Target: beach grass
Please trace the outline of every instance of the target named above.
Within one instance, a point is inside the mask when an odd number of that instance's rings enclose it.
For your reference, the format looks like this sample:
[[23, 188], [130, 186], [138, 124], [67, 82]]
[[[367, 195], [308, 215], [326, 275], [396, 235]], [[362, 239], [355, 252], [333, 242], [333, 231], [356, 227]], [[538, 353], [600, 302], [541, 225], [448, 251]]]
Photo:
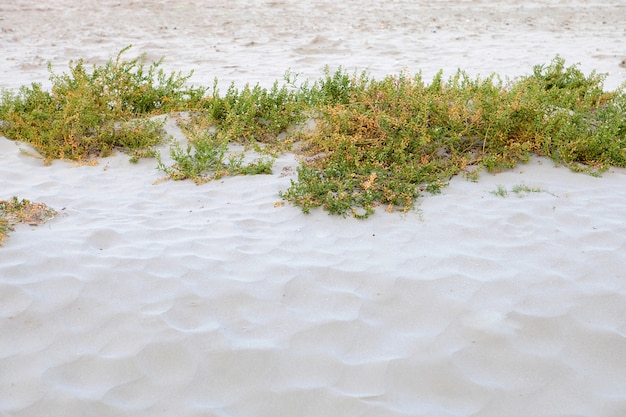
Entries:
[[58, 75], [48, 66], [52, 86], [51, 91], [44, 91], [39, 83], [21, 87], [17, 93], [4, 89], [0, 101], [0, 133], [9, 138], [30, 143], [48, 162], [54, 159], [82, 160], [93, 157], [108, 156], [116, 147], [132, 153], [150, 148], [162, 142], [162, 122], [152, 120], [148, 116], [184, 109], [188, 106], [193, 106], [205, 95], [205, 89], [184, 86], [191, 74], [185, 75], [178, 73], [167, 74], [160, 68], [161, 61], [145, 65], [143, 57], [131, 60], [123, 60], [122, 56], [130, 47], [119, 52], [115, 59], [111, 59], [103, 66], [93, 66], [90, 71], [81, 60], [69, 63], [69, 73]]
[[[157, 156], [158, 168], [174, 180], [189, 179], [201, 183], [226, 175], [270, 173], [274, 155], [290, 150], [301, 156], [296, 178], [280, 196], [306, 212], [319, 206], [333, 214], [368, 217], [380, 206], [388, 211], [410, 211], [419, 195], [438, 192], [458, 173], [476, 181], [481, 170], [498, 172], [528, 161], [532, 155], [547, 157], [576, 171], [598, 176], [610, 166], [626, 167], [626, 95], [623, 87], [611, 92], [603, 89], [604, 76], [593, 72], [587, 75], [557, 56], [548, 65], [536, 65], [528, 76], [505, 81], [495, 74], [485, 78], [472, 78], [460, 70], [447, 79], [441, 71], [427, 83], [420, 74], [399, 73], [375, 80], [366, 73], [351, 74], [340, 68], [333, 72], [328, 67], [318, 81], [299, 83], [295, 74], [287, 72], [283, 83], [275, 82], [270, 89], [247, 85], [239, 90], [233, 83], [222, 95], [217, 78], [211, 88], [186, 86], [190, 75], [165, 74], [158, 61], [146, 67], [142, 60], [121, 60], [124, 50], [103, 66], [87, 71], [82, 61], [70, 64], [70, 74], [51, 74], [52, 92], [43, 91], [37, 83], [15, 93], [4, 91], [0, 103], [0, 134], [32, 144], [48, 160], [56, 158], [81, 159], [106, 155], [119, 148], [137, 156]], [[180, 125], [189, 139], [189, 145], [172, 144], [170, 155], [175, 164], [167, 166], [158, 153], [148, 151], [163, 141], [162, 124], [148, 116], [184, 110], [192, 116]], [[229, 154], [228, 148], [235, 142], [266, 157], [244, 165], [243, 154]], [[301, 128], [309, 120], [310, 129]]]

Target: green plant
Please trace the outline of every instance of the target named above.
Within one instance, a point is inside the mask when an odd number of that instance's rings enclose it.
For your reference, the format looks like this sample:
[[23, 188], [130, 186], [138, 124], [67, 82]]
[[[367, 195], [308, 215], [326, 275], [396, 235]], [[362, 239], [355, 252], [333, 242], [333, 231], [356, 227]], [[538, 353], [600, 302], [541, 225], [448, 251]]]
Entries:
[[425, 85], [420, 75], [413, 77], [403, 74], [378, 81], [364, 77], [353, 79], [352, 90], [346, 94], [353, 100], [346, 104], [342, 101], [322, 107], [317, 130], [307, 141], [305, 149], [313, 158], [298, 170], [298, 180], [282, 196], [307, 210], [318, 205], [336, 214], [357, 213], [365, 217], [371, 214], [377, 205], [383, 205], [390, 211], [397, 207], [405, 211], [411, 208], [415, 199], [422, 191], [437, 192], [454, 175], [478, 160], [482, 137], [471, 124], [480, 117], [480, 112], [467, 102], [481, 91], [486, 99], [498, 93], [499, 89], [488, 81], [484, 83], [473, 82], [460, 72], [447, 86], [439, 74], [430, 86]]
[[162, 141], [161, 122], [147, 119], [146, 116], [197, 106], [205, 90], [201, 88], [183, 87], [191, 74], [184, 76], [174, 73], [168, 76], [160, 69], [161, 61], [153, 63], [146, 68], [142, 58], [126, 61], [120, 58], [130, 47], [119, 52], [115, 60], [110, 60], [103, 66], [94, 65], [91, 71], [87, 70], [82, 60], [70, 62], [68, 74], [56, 75], [49, 64], [52, 91], [44, 91], [40, 84], [34, 83], [29, 87], [24, 86], [16, 93], [4, 89], [0, 103], [0, 133], [10, 138], [30, 143], [49, 161], [56, 158], [79, 160], [96, 156], [106, 156], [115, 148], [121, 148], [132, 152], [152, 147]]
[[366, 89], [370, 79], [367, 73], [348, 75], [341, 66], [333, 73], [327, 65], [324, 69], [324, 75], [321, 79], [316, 81], [309, 89], [308, 84], [302, 88], [306, 93], [306, 101], [317, 106], [338, 105], [347, 105], [354, 101], [358, 101], [358, 95]]
[[499, 197], [503, 197], [503, 198], [508, 196], [508, 192], [506, 188], [504, 186], [500, 185], [498, 185], [496, 189], [489, 192], [493, 195]]
[[517, 185], [512, 186], [511, 191], [519, 197], [523, 197], [531, 193], [538, 193], [543, 192], [543, 190], [537, 187], [530, 187], [524, 184], [517, 184]]
[[170, 155], [175, 164], [169, 166], [164, 163], [159, 153], [156, 154], [158, 164], [157, 168], [167, 174], [170, 179], [177, 180], [190, 179], [199, 184], [226, 176], [243, 175], [270, 174], [274, 159], [268, 157], [262, 158], [258, 161], [245, 164], [243, 153], [228, 155], [228, 142], [222, 137], [208, 131], [200, 131], [205, 134], [199, 137], [196, 131], [184, 150], [177, 141], [171, 146]]
[[[531, 193], [540, 193], [545, 191], [540, 188], [536, 187], [530, 187], [523, 183], [521, 184], [517, 184], [511, 187], [510, 192], [514, 193], [516, 196], [521, 198], [526, 196]], [[505, 198], [509, 195], [509, 191], [503, 185], [498, 185], [496, 189], [489, 192], [492, 195]]]
[[310, 90], [310, 95], [316, 98], [313, 114], [317, 114], [317, 130], [304, 139], [303, 150], [307, 158], [298, 170], [298, 178], [281, 196], [306, 211], [320, 206], [334, 214], [352, 213], [358, 217], [368, 217], [380, 204], [390, 211], [395, 209], [408, 210], [423, 191], [438, 191], [455, 174], [462, 172], [475, 181], [481, 168], [496, 172], [514, 167], [518, 162], [527, 162], [531, 155], [547, 156], [575, 170], [598, 174], [611, 165], [626, 166], [626, 95], [622, 89], [605, 93], [602, 87], [603, 77], [595, 74], [586, 76], [574, 66], [566, 68], [562, 59], [557, 56], [549, 66], [537, 66], [531, 76], [504, 83], [496, 76], [472, 79], [460, 70], [445, 82], [440, 71], [427, 86], [418, 73], [414, 78], [406, 74], [386, 77], [379, 81], [363, 77], [350, 77], [344, 73], [328, 74]]
[[178, 180], [191, 179], [197, 182], [202, 182], [207, 178], [202, 175], [209, 171], [213, 171], [213, 177], [219, 177], [222, 171], [225, 167], [223, 161], [227, 148], [226, 143], [221, 143], [210, 138], [203, 140], [198, 140], [188, 144], [185, 150], [181, 148], [179, 143], [175, 142], [171, 147], [171, 157], [176, 163], [172, 166], [166, 166], [162, 161], [160, 155], [157, 156], [158, 164], [158, 168], [167, 174], [171, 179]]
[[240, 90], [232, 83], [224, 96], [219, 95], [218, 80], [215, 80], [211, 94], [203, 100], [200, 109], [204, 110], [190, 120], [187, 124], [188, 128], [202, 128], [214, 131], [217, 136], [229, 142], [237, 142], [258, 147], [259, 144], [270, 145], [272, 149], [284, 149], [284, 145], [288, 144], [290, 139], [289, 128], [301, 123], [306, 117], [306, 90], [295, 86], [295, 81], [290, 73], [286, 73], [285, 78], [287, 83], [281, 85], [276, 81], [270, 89], [263, 88], [257, 84], [254, 88], [247, 84]]

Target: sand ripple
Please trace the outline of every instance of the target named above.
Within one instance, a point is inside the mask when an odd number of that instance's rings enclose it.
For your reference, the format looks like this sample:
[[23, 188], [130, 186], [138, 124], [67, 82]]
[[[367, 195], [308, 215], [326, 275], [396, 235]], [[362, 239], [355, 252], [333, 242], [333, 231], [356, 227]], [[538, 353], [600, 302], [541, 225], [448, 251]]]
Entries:
[[[488, 194], [495, 181], [517, 182], [515, 171], [474, 184], [456, 181], [442, 195], [424, 199], [419, 214], [377, 216], [366, 222], [333, 218], [320, 211], [304, 217], [294, 207], [273, 207], [280, 184], [278, 175], [237, 182], [236, 198], [228, 180], [199, 187], [163, 183], [144, 191], [153, 201], [141, 203], [136, 197], [146, 184], [128, 181], [100, 200], [72, 202], [65, 193], [47, 195], [50, 205], [67, 205], [66, 214], [34, 231], [22, 226], [1, 251], [0, 330], [9, 337], [0, 342], [2, 412], [17, 416], [62, 415], [87, 411], [100, 415], [166, 415], [178, 411], [185, 415], [283, 415], [297, 409], [302, 416], [328, 415], [453, 416], [471, 415], [494, 416], [513, 409], [526, 416], [541, 408], [551, 411], [545, 415], [608, 415], [626, 405], [626, 392], [620, 383], [626, 369], [626, 287], [623, 282], [623, 225], [617, 222], [625, 207], [617, 197], [596, 206], [593, 195], [606, 193], [579, 183], [577, 176], [542, 161], [523, 168], [529, 181], [549, 169], [555, 188], [574, 190], [519, 199], [503, 199]], [[58, 175], [69, 168], [61, 166], [36, 170], [32, 178], [43, 183], [50, 170]], [[96, 168], [82, 173], [94, 188], [103, 179]], [[622, 182], [626, 174], [620, 171], [590, 182]], [[121, 176], [141, 166], [106, 171]], [[17, 189], [28, 180], [13, 176], [11, 183]], [[219, 198], [238, 202], [219, 207]], [[70, 176], [67, 194], [75, 193]], [[17, 169], [23, 156], [11, 161]]]

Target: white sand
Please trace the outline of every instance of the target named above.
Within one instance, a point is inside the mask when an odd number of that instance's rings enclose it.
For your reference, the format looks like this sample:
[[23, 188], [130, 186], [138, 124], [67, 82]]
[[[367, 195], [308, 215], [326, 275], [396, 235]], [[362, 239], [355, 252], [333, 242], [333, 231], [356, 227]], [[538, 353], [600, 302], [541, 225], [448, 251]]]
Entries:
[[[624, 416], [626, 405], [626, 169], [615, 169], [599, 178], [576, 174], [542, 159], [498, 175], [484, 174], [477, 184], [456, 177], [441, 195], [420, 199], [417, 211], [406, 215], [379, 213], [367, 221], [333, 217], [319, 211], [307, 216], [293, 206], [273, 206], [293, 176], [281, 176], [282, 168], [297, 165], [289, 154], [277, 161], [273, 175], [230, 178], [199, 186], [189, 182], [152, 183], [161, 176], [151, 159], [132, 166], [123, 154], [102, 160], [94, 167], [55, 162], [50, 168], [20, 152], [17, 144], [0, 137], [0, 200], [16, 196], [47, 203], [62, 214], [42, 227], [19, 226], [0, 250], [0, 416], [221, 416], [235, 417], [314, 416]], [[316, 79], [326, 64], [370, 70], [377, 77], [406, 68], [430, 75], [442, 67], [449, 75], [459, 66], [473, 74], [520, 75], [560, 54], [586, 71], [608, 72], [607, 89], [625, 82], [624, 56], [626, 9], [622, 2], [562, 1], [548, 8], [547, 2], [487, 1], [244, 1], [188, 2], [99, 0], [46, 2], [25, 0], [0, 6], [0, 87], [13, 87], [47, 79], [45, 64], [49, 59], [60, 73], [70, 59], [81, 58], [100, 63], [130, 43], [153, 59], [166, 55], [165, 69], [196, 70], [195, 83], [209, 86], [216, 75], [220, 80], [270, 84], [288, 68]], [[521, 184], [545, 190], [522, 197], [494, 197], [489, 191]]]

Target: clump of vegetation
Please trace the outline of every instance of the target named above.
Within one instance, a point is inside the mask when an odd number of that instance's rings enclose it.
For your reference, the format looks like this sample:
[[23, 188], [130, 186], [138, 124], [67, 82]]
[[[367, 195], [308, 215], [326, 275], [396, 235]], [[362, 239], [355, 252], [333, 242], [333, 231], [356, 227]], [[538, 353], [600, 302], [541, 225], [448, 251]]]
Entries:
[[20, 200], [15, 196], [8, 200], [0, 200], [0, 247], [7, 237], [9, 232], [14, 230], [15, 225], [20, 224], [39, 225], [51, 219], [57, 215], [56, 211], [42, 203], [35, 203], [24, 199]]
[[4, 89], [0, 103], [0, 133], [10, 138], [31, 143], [48, 161], [58, 158], [78, 160], [96, 156], [107, 156], [115, 148], [122, 148], [130, 152], [150, 148], [162, 141], [162, 121], [149, 120], [148, 116], [196, 106], [204, 94], [205, 88], [183, 87], [191, 75], [184, 76], [179, 73], [166, 74], [160, 67], [161, 61], [153, 63], [146, 68], [143, 57], [127, 61], [121, 59], [121, 55], [131, 47], [127, 47], [118, 54], [115, 60], [110, 60], [103, 66], [94, 65], [90, 72], [82, 61], [70, 62], [70, 74], [57, 75], [49, 68], [52, 91], [43, 91], [41, 84], [33, 83], [30, 87], [24, 86], [16, 93]]
[[540, 193], [544, 191], [540, 188], [527, 186], [526, 184], [517, 184], [517, 185], [512, 186], [511, 191], [519, 197], [523, 197], [531, 193]]
[[558, 57], [548, 66], [536, 66], [532, 75], [506, 84], [494, 75], [485, 79], [471, 79], [462, 70], [446, 81], [438, 74], [429, 85], [424, 82], [420, 74], [412, 77], [404, 74], [377, 80], [338, 73], [313, 86], [312, 95], [332, 98], [316, 108], [319, 118], [316, 131], [306, 140], [307, 159], [298, 170], [298, 179], [281, 195], [307, 212], [312, 208], [320, 206], [332, 213], [367, 217], [381, 204], [389, 211], [396, 209], [409, 210], [422, 191], [437, 192], [454, 175], [471, 168], [471, 176], [476, 177], [476, 167], [494, 172], [513, 167], [519, 162], [525, 162], [533, 155], [546, 156], [575, 170], [597, 174], [611, 166], [626, 166], [626, 94], [622, 91], [604, 92], [602, 85], [604, 78], [594, 73], [587, 77], [575, 67], [566, 68], [562, 59]]
[[177, 180], [190, 179], [199, 184], [226, 176], [241, 175], [270, 174], [273, 161], [272, 157], [265, 157], [256, 162], [244, 164], [244, 152], [234, 153], [229, 154], [228, 139], [225, 135], [218, 135], [214, 127], [208, 127], [196, 122], [184, 125], [184, 130], [189, 138], [189, 142], [184, 150], [177, 141], [171, 146], [170, 155], [175, 164], [168, 166], [162, 160], [161, 155], [157, 153], [158, 169], [166, 173], [170, 179]]
[[[623, 88], [607, 93], [603, 88], [604, 76], [593, 73], [587, 76], [575, 66], [566, 67], [563, 59], [557, 56], [549, 65], [536, 66], [530, 76], [504, 81], [495, 75], [485, 78], [471, 78], [462, 70], [445, 80], [441, 71], [427, 84], [419, 74], [402, 73], [375, 80], [365, 73], [349, 75], [341, 67], [333, 73], [327, 68], [319, 81], [297, 85], [293, 74], [287, 73], [284, 84], [276, 82], [270, 89], [247, 85], [239, 90], [233, 83], [222, 96], [216, 79], [212, 89], [184, 87], [189, 77], [173, 73], [168, 76], [159, 68], [161, 61], [145, 67], [142, 60], [121, 61], [123, 51], [105, 65], [87, 72], [82, 61], [70, 65], [70, 74], [58, 76], [51, 72], [52, 92], [45, 92], [38, 83], [14, 93], [4, 91], [0, 103], [0, 132], [8, 137], [29, 142], [49, 160], [55, 158], [83, 159], [92, 156], [104, 156], [119, 146], [138, 156], [157, 156], [158, 168], [174, 180], [191, 179], [199, 183], [223, 176], [271, 172], [272, 157], [296, 144], [302, 159], [297, 178], [280, 196], [307, 211], [319, 206], [334, 214], [368, 217], [378, 206], [390, 210], [409, 211], [424, 192], [437, 193], [454, 176], [461, 173], [475, 180], [483, 168], [494, 173], [528, 161], [532, 155], [545, 156], [576, 171], [598, 175], [611, 166], [626, 166], [626, 95]], [[153, 147], [162, 141], [162, 123], [148, 117], [178, 110], [188, 110], [191, 117], [180, 125], [190, 141], [185, 148], [175, 142], [171, 148], [172, 166], [167, 166]], [[228, 153], [232, 143], [267, 156], [250, 164], [244, 164], [243, 153]], [[298, 128], [309, 120], [314, 129]]]
[[177, 180], [191, 179], [198, 185], [212, 180], [221, 178], [225, 176], [266, 174], [270, 174], [274, 159], [267, 157], [262, 158], [255, 162], [244, 164], [244, 153], [238, 153], [227, 157], [227, 143], [218, 141], [212, 136], [207, 138], [190, 142], [184, 150], [177, 142], [171, 148], [171, 157], [174, 161], [173, 165], [169, 166], [163, 163], [161, 157], [157, 154], [158, 164], [158, 169], [167, 174], [170, 179]]
[[[532, 193], [540, 193], [545, 191], [540, 188], [536, 187], [531, 187], [525, 184], [517, 184], [512, 186], [510, 191], [516, 195], [516, 196], [521, 198], [526, 196]], [[496, 189], [489, 192], [492, 194], [492, 195], [505, 198], [509, 195], [509, 190], [505, 187], [499, 184]]]
[[[175, 180], [191, 179], [198, 184], [225, 176], [238, 175], [270, 174], [274, 155], [288, 148], [301, 134], [294, 128], [306, 118], [307, 104], [305, 90], [295, 86], [295, 78], [288, 72], [285, 77], [286, 83], [280, 85], [276, 81], [269, 90], [258, 85], [252, 87], [248, 84], [241, 90], [231, 83], [225, 95], [221, 96], [216, 79], [211, 93], [202, 100], [201, 104], [188, 120], [178, 122], [189, 141], [185, 150], [177, 143], [172, 145], [170, 154], [175, 163], [171, 166], [166, 166], [158, 154], [158, 168]], [[244, 153], [228, 154], [229, 144], [241, 144], [248, 150], [252, 150], [265, 156], [255, 162], [244, 164]]]
[[295, 86], [295, 77], [288, 72], [285, 76], [285, 82], [281, 85], [276, 81], [270, 89], [264, 88], [257, 84], [252, 88], [248, 83], [240, 90], [234, 84], [230, 85], [223, 97], [220, 93], [216, 79], [211, 93], [202, 101], [199, 114], [194, 117], [186, 126], [201, 127], [212, 130], [219, 140], [241, 143], [255, 146], [259, 144], [273, 145], [271, 147], [284, 149], [283, 145], [288, 144], [296, 131], [288, 131], [306, 119], [308, 108], [306, 89]]
[[508, 191], [505, 186], [499, 185], [498, 185], [496, 189], [489, 192], [492, 194], [492, 195], [504, 198], [508, 196]]

